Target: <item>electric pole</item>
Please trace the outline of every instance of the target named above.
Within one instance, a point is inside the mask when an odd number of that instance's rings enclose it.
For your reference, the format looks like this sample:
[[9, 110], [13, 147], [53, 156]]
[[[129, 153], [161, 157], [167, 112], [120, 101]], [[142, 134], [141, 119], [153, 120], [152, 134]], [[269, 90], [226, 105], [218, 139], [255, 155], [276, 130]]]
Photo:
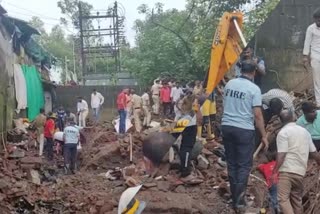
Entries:
[[[79, 20], [81, 59], [83, 84], [85, 85], [86, 77], [94, 78], [95, 75], [106, 74], [116, 74], [121, 72], [120, 48], [121, 44], [120, 45], [121, 38], [124, 38], [124, 16], [119, 14], [119, 5], [116, 1], [111, 8], [110, 6], [108, 10], [94, 13], [89, 13], [84, 11], [80, 1], [79, 3]], [[104, 61], [106, 65], [102, 73], [101, 68], [96, 73], [96, 65], [98, 60]], [[108, 64], [111, 64], [115, 66], [109, 66]]]

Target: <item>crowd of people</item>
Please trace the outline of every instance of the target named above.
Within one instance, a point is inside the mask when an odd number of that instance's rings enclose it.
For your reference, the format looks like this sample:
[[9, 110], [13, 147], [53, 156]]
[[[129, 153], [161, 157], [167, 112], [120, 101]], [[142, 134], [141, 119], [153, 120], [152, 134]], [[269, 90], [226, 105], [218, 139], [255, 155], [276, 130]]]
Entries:
[[32, 123], [36, 130], [36, 145], [39, 149], [39, 155], [41, 158], [44, 154], [48, 161], [53, 161], [55, 154], [59, 155], [62, 154], [64, 158], [65, 168], [66, 174], [73, 173], [76, 167], [77, 148], [80, 144], [80, 129], [82, 128], [76, 125], [75, 116], [68, 111], [62, 117], [63, 108], [60, 107], [56, 113], [49, 112], [46, 116], [44, 109], [40, 109], [40, 113], [35, 119]]
[[[313, 75], [316, 104], [309, 102], [303, 102], [302, 107], [303, 115], [297, 119], [292, 96], [282, 89], [272, 89], [265, 93], [261, 94], [261, 86], [263, 77], [266, 73], [266, 67], [263, 59], [255, 56], [253, 47], [246, 47], [240, 59], [235, 66], [235, 78], [223, 83], [209, 97], [205, 92], [204, 82], [196, 81], [183, 87], [179, 82], [172, 79], [158, 79], [140, 95], [133, 89], [124, 89], [118, 94], [116, 103], [120, 118], [119, 125], [119, 134], [125, 134], [127, 130], [126, 121], [133, 119], [135, 130], [139, 132], [150, 126], [152, 116], [171, 119], [177, 123], [176, 132], [173, 131], [173, 137], [177, 138], [182, 135], [181, 146], [179, 151], [181, 180], [185, 182], [196, 181], [195, 175], [192, 174], [191, 155], [197, 136], [201, 136], [198, 131], [206, 122], [206, 116], [212, 123], [215, 119], [215, 97], [218, 92], [223, 96], [223, 111], [221, 124], [218, 128], [222, 138], [225, 154], [231, 193], [232, 205], [236, 213], [245, 213], [246, 203], [246, 190], [253, 163], [253, 153], [262, 143], [269, 161], [258, 166], [258, 168], [265, 176], [270, 193], [272, 213], [277, 213], [281, 210], [284, 214], [303, 213], [302, 199], [303, 193], [303, 179], [307, 170], [308, 159], [313, 158], [320, 166], [320, 157], [318, 152], [320, 148], [320, 113], [317, 109], [320, 105], [320, 8], [314, 14], [315, 23], [308, 28], [303, 53], [303, 61], [306, 67], [311, 66]], [[80, 136], [76, 122], [81, 127], [85, 127], [89, 109], [87, 102], [80, 96], [77, 105], [77, 115], [65, 110], [61, 107], [56, 114], [50, 113], [45, 117], [43, 109], [34, 122], [37, 132], [39, 147], [39, 155], [43, 156], [44, 142], [46, 138], [46, 155], [50, 161], [53, 157], [53, 141], [56, 127], [63, 133], [65, 165], [67, 170], [74, 171], [75, 167], [75, 158]], [[148, 140], [144, 144], [144, 155], [146, 160], [158, 166], [160, 162], [159, 154], [167, 154], [166, 148], [155, 145], [156, 141]], [[283, 125], [276, 138], [276, 145], [274, 150], [269, 148], [270, 144], [266, 131], [266, 127], [273, 117], [278, 117]], [[98, 123], [101, 106], [104, 102], [104, 97], [98, 92], [94, 90], [91, 96], [91, 106], [94, 120]], [[213, 110], [208, 113], [200, 106], [210, 100], [209, 105]]]
[[[89, 113], [88, 103], [82, 97], [78, 97], [77, 108], [77, 113], [75, 114], [69, 110], [65, 110], [61, 105], [56, 112], [50, 112], [46, 115], [44, 109], [40, 109], [40, 113], [31, 124], [36, 130], [36, 145], [39, 149], [39, 155], [41, 158], [44, 154], [48, 160], [52, 161], [55, 154], [59, 155], [63, 155], [65, 163], [65, 171], [67, 174], [74, 173], [76, 166], [77, 151], [81, 146], [80, 130], [86, 126], [87, 117]], [[100, 110], [102, 105], [104, 102], [104, 98], [95, 88], [91, 95], [91, 99], [92, 117], [95, 124], [99, 121]]]
[[[225, 84], [223, 89], [217, 88], [223, 97], [223, 109], [221, 125], [222, 141], [224, 147], [233, 208], [236, 213], [246, 213], [246, 190], [253, 164], [253, 152], [262, 145], [265, 150], [263, 154], [268, 157], [268, 161], [259, 165], [258, 169], [262, 172], [266, 179], [270, 197], [270, 213], [303, 214], [303, 208], [302, 200], [303, 194], [303, 180], [307, 170], [308, 159], [312, 157], [320, 166], [320, 156], [318, 152], [320, 148], [320, 113], [317, 109], [320, 105], [320, 63], [320, 8], [314, 12], [314, 22], [307, 30], [303, 55], [303, 62], [307, 68], [311, 66], [313, 75], [315, 98], [316, 104], [307, 101], [302, 103], [303, 115], [297, 119], [292, 95], [281, 89], [272, 89], [265, 93], [261, 94], [261, 84], [266, 73], [266, 67], [264, 62], [261, 58], [254, 56], [254, 48], [246, 47], [240, 59], [236, 64], [234, 77]], [[195, 125], [202, 125], [199, 120], [181, 130], [183, 151], [180, 150], [181, 176], [183, 180], [191, 175], [190, 170], [186, 170], [185, 166], [189, 166], [188, 154], [192, 151], [195, 139], [194, 129]], [[143, 151], [147, 161], [151, 162], [148, 166], [159, 165], [158, 154], [165, 154], [164, 150], [169, 147], [157, 146], [159, 141], [147, 139]], [[270, 143], [266, 128], [273, 117], [281, 120], [281, 128], [276, 137], [274, 149]], [[167, 99], [161, 99], [161, 87], [160, 82], [156, 81], [152, 88], [152, 97], [156, 106], [155, 113], [159, 109], [157, 104], [166, 103]], [[198, 81], [193, 91], [195, 95], [202, 86]], [[162, 93], [167, 93], [164, 89]], [[176, 124], [181, 124], [179, 120]]]
[[[257, 145], [254, 144], [255, 134], [257, 130], [260, 135], [256, 135], [258, 142], [263, 144], [269, 157], [269, 162], [261, 165], [258, 168], [264, 175], [267, 181], [271, 200], [272, 213], [280, 213], [289, 214], [296, 213], [298, 214], [303, 213], [303, 206], [302, 202], [303, 192], [303, 179], [307, 170], [308, 159], [312, 157], [320, 166], [320, 157], [318, 152], [320, 148], [319, 140], [320, 126], [320, 118], [317, 109], [320, 105], [319, 65], [320, 55], [320, 8], [314, 12], [314, 23], [308, 27], [306, 34], [305, 43], [303, 54], [304, 56], [303, 61], [306, 67], [311, 66], [313, 75], [315, 98], [316, 104], [307, 101], [302, 104], [303, 115], [297, 119], [292, 96], [285, 91], [280, 89], [273, 89], [264, 94], [260, 91], [261, 76], [265, 74], [265, 66], [261, 59], [257, 57], [247, 57], [252, 53], [251, 48], [246, 48], [244, 52], [244, 60], [237, 64], [241, 69], [240, 75], [236, 78], [229, 81], [224, 88], [224, 108], [222, 122], [222, 133], [225, 150], [229, 176], [230, 188], [232, 195], [233, 207], [237, 213], [243, 213], [246, 206], [245, 196], [246, 188], [253, 163], [253, 153]], [[282, 123], [282, 127], [277, 135], [276, 140], [275, 155], [272, 155], [272, 150], [268, 149], [269, 145], [267, 133], [265, 128], [273, 116], [279, 117]]]
[[170, 119], [177, 122], [182, 116], [183, 109], [182, 105], [184, 98], [190, 95], [194, 95], [195, 97], [199, 97], [205, 93], [202, 81], [197, 81], [191, 82], [183, 87], [181, 86], [180, 82], [173, 79], [164, 79], [156, 79], [150, 89], [148, 88], [144, 90], [141, 96], [137, 94], [135, 90], [126, 88], [121, 91], [117, 97], [117, 106], [120, 118], [119, 132], [123, 135], [126, 131], [126, 120], [129, 119], [134, 121], [135, 130], [140, 133], [143, 128], [149, 128], [152, 116], [164, 119]]

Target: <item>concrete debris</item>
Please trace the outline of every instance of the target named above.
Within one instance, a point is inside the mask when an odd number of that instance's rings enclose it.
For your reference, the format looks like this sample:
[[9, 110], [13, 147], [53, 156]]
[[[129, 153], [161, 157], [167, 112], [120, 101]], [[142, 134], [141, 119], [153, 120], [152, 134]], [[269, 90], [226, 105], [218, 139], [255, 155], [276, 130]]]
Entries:
[[168, 192], [170, 190], [171, 184], [170, 182], [166, 181], [158, 181], [157, 184], [158, 190], [165, 192]]
[[38, 171], [31, 169], [28, 174], [29, 174], [29, 176], [31, 179], [32, 183], [39, 185], [41, 184], [40, 176]]
[[144, 201], [148, 201], [148, 204], [144, 211], [147, 213], [172, 213], [172, 214], [176, 213], [191, 214], [192, 212], [192, 197], [186, 194], [167, 192], [152, 191], [150, 192], [143, 192], [139, 193], [139, 199], [143, 200]]
[[25, 151], [21, 149], [16, 148], [9, 154], [9, 158], [14, 158], [16, 159], [25, 157]]
[[[180, 165], [177, 151], [173, 162], [169, 163], [169, 157], [161, 165], [154, 179], [146, 179], [146, 169], [144, 165], [142, 154], [142, 140], [149, 133], [155, 130], [159, 131], [160, 127], [148, 129], [142, 134], [132, 133], [133, 149], [133, 165], [129, 160], [129, 138], [125, 136], [120, 140], [111, 124], [92, 128], [87, 128], [82, 131], [86, 143], [82, 143], [82, 150], [78, 158], [79, 169], [75, 175], [64, 176], [63, 171], [63, 157], [55, 157], [54, 162], [47, 162], [45, 158], [37, 157], [37, 151], [32, 148], [25, 148], [26, 143], [20, 145], [21, 141], [8, 146], [11, 154], [18, 150], [23, 151], [25, 155], [7, 159], [7, 157], [0, 158], [0, 210], [4, 213], [60, 213], [74, 213], [111, 214], [117, 212], [117, 207], [120, 196], [127, 187], [133, 187], [143, 183], [143, 187], [137, 196], [138, 200], [148, 202], [144, 213], [165, 213], [169, 214], [180, 213], [232, 213], [230, 205], [226, 203], [230, 198], [230, 191], [226, 169], [224, 160], [224, 149], [220, 141], [206, 142], [202, 139], [198, 139], [193, 153], [194, 171], [204, 182], [195, 186], [185, 185], [179, 181], [179, 174], [178, 170]], [[263, 207], [268, 207], [267, 189], [260, 174], [253, 170], [254, 179], [250, 179], [247, 196], [251, 210], [255, 211]], [[305, 189], [306, 207], [316, 203], [316, 189], [317, 177], [316, 166], [311, 166], [305, 180]], [[262, 160], [262, 154], [255, 164]]]
[[130, 176], [134, 176], [132, 175], [136, 174], [136, 169], [135, 165], [130, 165], [130, 166], [123, 168], [122, 172], [123, 174], [123, 176], [124, 178]]
[[125, 184], [129, 187], [134, 187], [140, 184], [141, 182], [141, 181], [136, 179], [136, 178], [131, 177], [127, 177], [125, 181]]
[[152, 128], [160, 128], [161, 123], [155, 121], [151, 121], [150, 125], [148, 125]]
[[209, 162], [206, 158], [201, 155], [199, 155], [197, 159], [198, 165], [197, 163], [197, 168], [201, 170], [205, 170], [208, 169], [210, 163]]
[[113, 170], [109, 170], [105, 173], [99, 174], [103, 176], [104, 176], [108, 179], [112, 181], [119, 179], [121, 175], [121, 171], [120, 169], [117, 169]]
[[33, 164], [38, 165], [36, 164], [40, 165], [42, 164], [42, 160], [41, 157], [25, 157], [20, 160], [21, 164]]
[[147, 188], [157, 187], [157, 183], [144, 183], [143, 186]]

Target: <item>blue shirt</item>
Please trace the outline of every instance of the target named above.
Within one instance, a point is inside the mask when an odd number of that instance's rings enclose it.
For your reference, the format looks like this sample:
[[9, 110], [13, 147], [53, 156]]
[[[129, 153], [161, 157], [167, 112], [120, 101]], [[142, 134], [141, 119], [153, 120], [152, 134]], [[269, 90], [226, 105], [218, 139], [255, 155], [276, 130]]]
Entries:
[[64, 130], [64, 134], [65, 144], [77, 144], [79, 141], [80, 134], [79, 129], [74, 126], [67, 126]]
[[262, 100], [261, 91], [259, 87], [251, 81], [245, 77], [241, 77], [229, 81], [225, 87], [224, 92], [224, 110], [222, 120], [222, 125], [232, 126], [244, 129], [251, 130], [255, 130], [254, 123], [254, 115], [253, 108], [258, 107], [262, 105]]
[[296, 124], [303, 127], [310, 133], [313, 140], [320, 140], [320, 111], [317, 111], [317, 115], [315, 121], [314, 119], [313, 123], [309, 123], [306, 119], [304, 115], [303, 115], [297, 120]]

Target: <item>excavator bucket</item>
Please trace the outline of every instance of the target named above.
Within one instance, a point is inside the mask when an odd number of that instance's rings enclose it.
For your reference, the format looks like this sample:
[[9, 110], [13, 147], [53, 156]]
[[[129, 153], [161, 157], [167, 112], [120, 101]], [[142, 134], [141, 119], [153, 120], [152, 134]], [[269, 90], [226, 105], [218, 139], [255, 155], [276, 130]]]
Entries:
[[243, 13], [239, 12], [230, 13], [226, 12], [221, 19], [217, 28], [213, 41], [211, 49], [211, 55], [210, 66], [209, 70], [207, 74], [206, 83], [206, 93], [208, 97], [211, 94], [216, 86], [217, 86], [224, 76], [236, 62], [242, 51], [242, 47], [240, 45], [243, 41], [240, 35], [243, 24]]

